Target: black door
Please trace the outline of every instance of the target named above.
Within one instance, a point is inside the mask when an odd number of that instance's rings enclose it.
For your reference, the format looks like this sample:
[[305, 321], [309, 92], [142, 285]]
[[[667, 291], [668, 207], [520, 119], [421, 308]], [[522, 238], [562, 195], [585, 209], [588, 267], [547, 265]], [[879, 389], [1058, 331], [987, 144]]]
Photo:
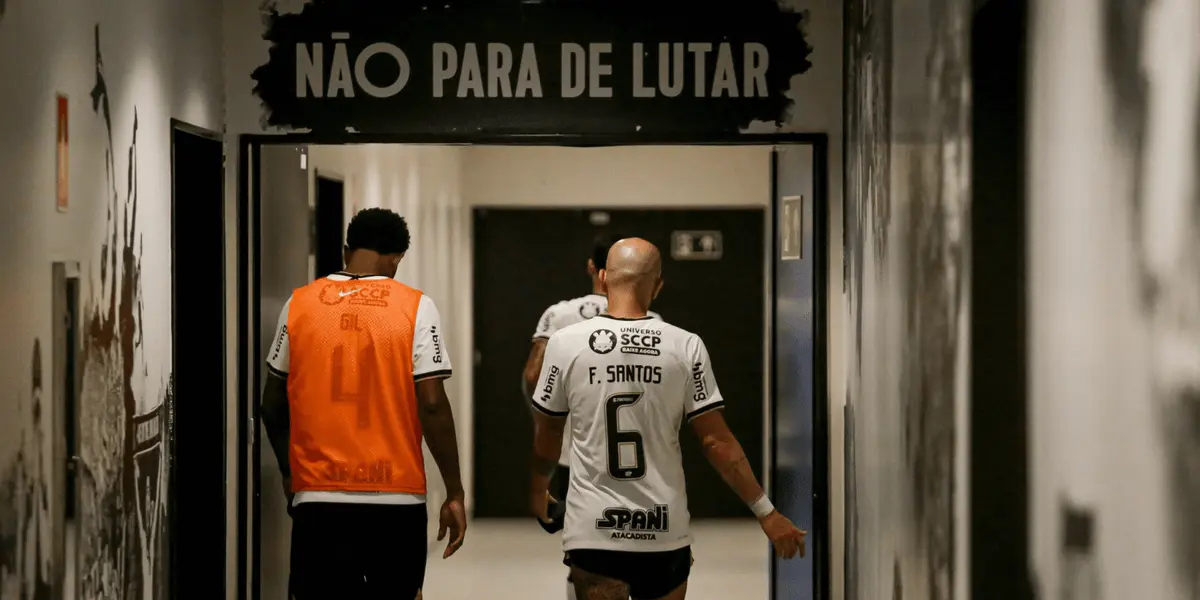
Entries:
[[[762, 475], [764, 382], [764, 210], [754, 209], [689, 210], [604, 210], [611, 222], [601, 228], [592, 224], [591, 210], [477, 209], [474, 216], [475, 254], [474, 328], [477, 357], [474, 392], [474, 430], [475, 513], [477, 517], [524, 517], [527, 513], [528, 458], [532, 434], [528, 400], [521, 395], [520, 376], [541, 311], [553, 303], [589, 293], [591, 284], [585, 269], [593, 237], [602, 230], [646, 238], [663, 250], [665, 287], [653, 306], [668, 322], [702, 335], [710, 352], [715, 373], [728, 404], [726, 419], [743, 446], [756, 473]], [[748, 511], [705, 460], [686, 424], [681, 436], [691, 512], [695, 518], [747, 517]], [[724, 252], [719, 260], [674, 260], [670, 253], [673, 231], [720, 231]]]
[[316, 269], [315, 278], [320, 278], [339, 271], [343, 269], [343, 253], [345, 222], [344, 203], [344, 181], [319, 174], [316, 175], [315, 214], [315, 259]]
[[225, 597], [226, 455], [224, 313], [225, 300], [224, 205], [223, 145], [218, 136], [179, 126], [172, 130], [173, 154], [172, 236], [173, 394], [168, 404], [171, 447], [169, 535], [173, 597], [184, 590], [199, 597]]

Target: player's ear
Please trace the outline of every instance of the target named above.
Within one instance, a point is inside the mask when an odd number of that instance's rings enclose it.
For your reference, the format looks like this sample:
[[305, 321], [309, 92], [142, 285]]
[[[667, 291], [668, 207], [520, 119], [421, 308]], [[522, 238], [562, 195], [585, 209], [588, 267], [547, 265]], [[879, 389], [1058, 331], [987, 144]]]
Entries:
[[660, 293], [664, 285], [664, 280], [660, 277], [657, 281], [653, 297], [652, 299], [656, 299]]
[[587, 270], [590, 276], [595, 276], [598, 274], [598, 270], [593, 260], [594, 259], [589, 258], [587, 262]]
[[[607, 277], [606, 270], [602, 269], [598, 272], [599, 281], [606, 286], [606, 281]], [[592, 267], [592, 263], [589, 258], [589, 267]]]

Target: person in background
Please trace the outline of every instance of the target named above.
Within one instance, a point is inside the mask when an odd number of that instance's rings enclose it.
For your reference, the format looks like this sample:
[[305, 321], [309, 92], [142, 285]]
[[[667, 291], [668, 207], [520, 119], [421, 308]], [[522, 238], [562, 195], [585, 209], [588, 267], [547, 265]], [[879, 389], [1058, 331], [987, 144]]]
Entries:
[[406, 220], [392, 211], [376, 208], [360, 210], [347, 227], [344, 270], [295, 290], [279, 316], [278, 329], [268, 355], [268, 375], [262, 403], [263, 424], [280, 466], [292, 521], [290, 591], [296, 600], [336, 598], [417, 598], [424, 580], [427, 549], [426, 479], [421, 441], [424, 437], [446, 484], [447, 499], [441, 507], [438, 540], [450, 537], [442, 558], [452, 556], [462, 545], [467, 528], [453, 413], [442, 382], [452, 374], [437, 307], [427, 295], [393, 279], [411, 243]]
[[531, 398], [535, 412], [534, 455], [530, 494], [531, 512], [542, 522], [549, 520], [549, 478], [557, 466], [566, 428], [569, 424], [570, 476], [563, 541], [577, 597], [581, 600], [683, 600], [692, 566], [690, 519], [679, 439], [680, 422], [688, 421], [699, 438], [706, 458], [758, 518], [777, 554], [785, 559], [804, 554], [804, 532], [776, 510], [757, 481], [744, 452], [723, 419], [724, 400], [716, 381], [706, 347], [700, 336], [651, 317], [648, 308], [663, 287], [659, 249], [643, 239], [624, 239], [613, 245], [599, 278], [608, 291], [607, 313], [559, 330], [546, 343], [542, 371]]
[[[593, 239], [592, 255], [587, 259], [587, 271], [591, 284], [591, 293], [556, 303], [545, 310], [539, 320], [532, 339], [531, 348], [524, 368], [522, 382], [523, 396], [528, 398], [541, 372], [547, 340], [558, 330], [596, 316], [605, 311], [608, 304], [604, 286], [599, 277], [599, 272], [605, 268], [608, 254], [613, 244], [620, 236], [609, 234], [600, 234]], [[554, 533], [562, 529], [569, 477], [569, 444], [563, 443], [558, 465], [553, 475], [550, 487], [550, 494], [553, 500], [550, 521], [540, 523], [547, 532]], [[568, 570], [567, 589], [567, 600], [575, 600], [574, 587]], [[653, 317], [660, 318], [656, 313], [650, 312]]]

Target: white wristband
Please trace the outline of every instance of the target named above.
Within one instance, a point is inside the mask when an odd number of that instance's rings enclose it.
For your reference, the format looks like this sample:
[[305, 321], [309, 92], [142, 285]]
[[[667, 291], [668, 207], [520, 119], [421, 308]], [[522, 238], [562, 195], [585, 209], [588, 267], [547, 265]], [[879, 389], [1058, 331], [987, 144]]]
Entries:
[[758, 499], [750, 504], [750, 508], [757, 518], [761, 519], [766, 517], [775, 511], [775, 507], [774, 506], [766, 494], [765, 493]]

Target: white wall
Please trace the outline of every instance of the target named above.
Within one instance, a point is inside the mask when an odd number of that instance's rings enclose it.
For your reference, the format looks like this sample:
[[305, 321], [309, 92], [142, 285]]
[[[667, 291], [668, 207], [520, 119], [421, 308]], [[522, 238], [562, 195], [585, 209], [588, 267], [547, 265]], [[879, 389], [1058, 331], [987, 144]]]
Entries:
[[[111, 499], [131, 507], [133, 500], [111, 484], [121, 471], [119, 441], [124, 432], [127, 398], [139, 414], [152, 411], [162, 404], [171, 370], [170, 250], [170, 118], [176, 118], [219, 132], [223, 125], [220, 5], [201, 0], [164, 3], [153, 0], [7, 0], [0, 18], [0, 78], [6, 91], [0, 98], [0, 180], [6, 182], [0, 196], [0, 276], [13, 284], [0, 291], [0, 327], [6, 341], [0, 348], [0, 484], [15, 484], [15, 496], [0, 491], [0, 536], [20, 549], [17, 557], [0, 556], [0, 597], [14, 597], [20, 579], [13, 574], [14, 564], [35, 559], [15, 522], [24, 522], [23, 499], [44, 484], [49, 474], [49, 424], [60, 417], [50, 407], [51, 262], [79, 261], [82, 271], [81, 309], [104, 324], [109, 301], [101, 287], [101, 247], [106, 239], [133, 246], [132, 262], [116, 260], [116, 276], [140, 268], [140, 280], [131, 280], [128, 299], [115, 304], [141, 303], [129, 330], [111, 339], [101, 335], [85, 335], [85, 378], [81, 407], [83, 456], [96, 477], [84, 488], [83, 536], [90, 541], [81, 557], [99, 573], [113, 572], [116, 562], [129, 553], [156, 563], [136, 576], [136, 585], [154, 598], [162, 581], [155, 578], [164, 561], [154, 545], [145, 553], [132, 538], [120, 545], [99, 518], [97, 503]], [[69, 95], [70, 210], [64, 215], [55, 211], [56, 135], [55, 92]], [[31, 404], [31, 347], [41, 340], [41, 375], [45, 384], [39, 429], [33, 427]], [[111, 132], [90, 98], [97, 81], [95, 28], [97, 24], [111, 114]], [[130, 184], [137, 191], [136, 239], [130, 239], [122, 223]], [[122, 595], [92, 577], [85, 580], [79, 597], [116, 597]], [[134, 180], [129, 182], [135, 111], [138, 124]], [[61, 497], [62, 490], [44, 489], [52, 505]], [[132, 374], [126, 380], [118, 366], [132, 361]], [[114, 161], [111, 178], [105, 166], [110, 145]], [[136, 338], [140, 343], [122, 351], [120, 341]], [[42, 561], [48, 560], [48, 542], [44, 541]], [[45, 532], [47, 513], [37, 515]], [[42, 473], [35, 467], [39, 453], [43, 460]], [[105, 221], [111, 206], [117, 221]], [[23, 578], [32, 584], [32, 569]]]
[[766, 206], [771, 200], [770, 146], [641, 146], [592, 148], [472, 146], [466, 149], [465, 192], [470, 205], [529, 206]]

